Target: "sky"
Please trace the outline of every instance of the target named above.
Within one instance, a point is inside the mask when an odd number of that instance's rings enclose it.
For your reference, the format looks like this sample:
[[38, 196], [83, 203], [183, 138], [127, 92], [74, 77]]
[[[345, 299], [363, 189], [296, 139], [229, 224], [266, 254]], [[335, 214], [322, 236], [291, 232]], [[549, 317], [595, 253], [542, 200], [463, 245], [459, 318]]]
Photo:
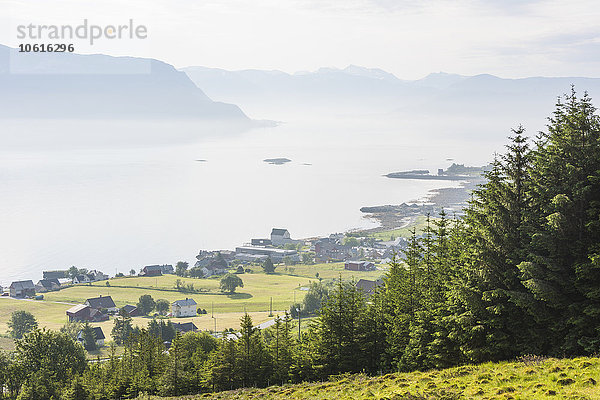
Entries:
[[18, 25], [81, 25], [84, 20], [102, 27], [129, 23], [130, 19], [148, 29], [146, 39], [99, 39], [91, 46], [87, 40], [77, 39], [56, 42], [74, 44], [75, 52], [156, 58], [179, 67], [202, 65], [232, 70], [247, 69], [281, 70], [287, 72], [312, 71], [322, 67], [343, 68], [351, 64], [386, 70], [403, 79], [417, 79], [435, 71], [471, 75], [486, 73], [508, 78], [535, 76], [577, 76], [600, 77], [600, 8], [597, 0], [456, 0], [190, 0], [0, 0], [0, 43], [14, 47], [24, 43], [47, 43], [53, 40], [17, 39]]

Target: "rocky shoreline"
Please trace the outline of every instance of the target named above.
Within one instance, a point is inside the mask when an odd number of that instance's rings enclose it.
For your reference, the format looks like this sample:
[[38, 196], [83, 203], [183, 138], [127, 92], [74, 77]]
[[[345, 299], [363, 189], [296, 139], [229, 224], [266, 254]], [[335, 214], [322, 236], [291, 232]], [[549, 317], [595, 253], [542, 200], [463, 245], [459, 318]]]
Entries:
[[[455, 215], [459, 216], [463, 214], [465, 208], [470, 200], [472, 191], [485, 181], [482, 174], [487, 167], [469, 167], [453, 164], [446, 172], [458, 169], [467, 170], [468, 174], [460, 176], [461, 183], [459, 187], [453, 187], [431, 190], [424, 198], [397, 205], [388, 205], [363, 207], [359, 210], [367, 215], [364, 217], [376, 220], [380, 226], [365, 231], [372, 232], [386, 231], [406, 226], [407, 221], [413, 221], [419, 216], [436, 216], [443, 210], [450, 216]], [[391, 174], [385, 175], [391, 178], [410, 179], [397, 173], [401, 175]], [[426, 175], [429, 180], [434, 176]], [[423, 175], [421, 177], [412, 179], [423, 179]], [[457, 180], [455, 174], [452, 180]]]

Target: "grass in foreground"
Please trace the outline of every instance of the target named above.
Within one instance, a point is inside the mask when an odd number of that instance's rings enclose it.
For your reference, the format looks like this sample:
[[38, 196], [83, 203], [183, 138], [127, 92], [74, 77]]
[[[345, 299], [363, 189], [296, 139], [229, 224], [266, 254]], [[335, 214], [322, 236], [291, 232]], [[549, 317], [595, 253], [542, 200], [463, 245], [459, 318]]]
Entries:
[[328, 382], [306, 383], [295, 385], [274, 386], [263, 389], [245, 389], [192, 396], [177, 397], [171, 399], [197, 399], [202, 398], [225, 399], [333, 399], [406, 399], [410, 400], [441, 399], [447, 400], [460, 399], [543, 399], [551, 398], [600, 399], [600, 358], [577, 358], [575, 359], [563, 359], [531, 360], [527, 362], [507, 362], [465, 366], [442, 370], [422, 372], [388, 374], [384, 376], [371, 378], [364, 375], [354, 375], [342, 376]]

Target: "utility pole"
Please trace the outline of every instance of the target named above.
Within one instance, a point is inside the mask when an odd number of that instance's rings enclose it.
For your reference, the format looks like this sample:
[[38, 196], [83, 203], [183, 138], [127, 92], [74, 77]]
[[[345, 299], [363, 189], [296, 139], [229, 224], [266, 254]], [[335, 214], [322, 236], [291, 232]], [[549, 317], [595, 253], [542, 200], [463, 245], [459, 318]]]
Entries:
[[298, 314], [298, 319], [299, 323], [298, 324], [298, 340], [300, 343], [301, 339], [301, 312], [300, 308], [296, 308], [296, 310]]
[[270, 299], [270, 308], [269, 317], [273, 317], [273, 308], [272, 303], [273, 305], [272, 296]]

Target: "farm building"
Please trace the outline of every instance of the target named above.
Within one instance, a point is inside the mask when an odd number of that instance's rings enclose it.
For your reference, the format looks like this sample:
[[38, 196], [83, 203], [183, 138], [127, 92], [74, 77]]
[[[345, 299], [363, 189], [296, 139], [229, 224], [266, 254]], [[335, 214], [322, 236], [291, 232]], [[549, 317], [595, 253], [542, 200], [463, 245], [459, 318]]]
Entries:
[[157, 276], [161, 276], [163, 275], [162, 268], [160, 265], [152, 265], [148, 266], [145, 266], [142, 270], [140, 276], [151, 277]]
[[60, 289], [60, 282], [56, 278], [54, 279], [43, 279], [39, 281], [38, 282], [35, 287], [36, 291], [37, 292], [41, 292], [41, 293]]
[[[104, 346], [105, 335], [104, 334], [101, 328], [102, 327], [93, 327], [94, 334], [96, 341], [96, 347], [100, 347]], [[83, 344], [84, 343], [83, 332], [84, 331], [80, 331], [77, 335], [77, 341], [78, 341]]]
[[271, 237], [270, 241], [273, 246], [282, 246], [288, 244], [297, 244], [301, 241], [291, 239], [290, 233], [287, 229], [273, 228], [271, 233]]
[[109, 319], [108, 315], [105, 314], [98, 310], [94, 309], [89, 306], [84, 304], [80, 304], [73, 307], [67, 310], [66, 313], [69, 319], [69, 322], [83, 322], [87, 321], [92, 322], [98, 322], [105, 321]]
[[185, 317], [196, 316], [197, 312], [197, 303], [192, 299], [187, 298], [184, 300], [178, 300], [172, 303], [172, 315], [175, 317]]
[[73, 284], [76, 284], [89, 283], [93, 282], [93, 277], [89, 275], [85, 274], [81, 274], [76, 276], [73, 278]]
[[12, 282], [9, 288], [11, 297], [22, 298], [30, 296], [35, 296], [36, 292], [35, 290], [35, 286], [31, 280], [26, 280], [22, 281], [18, 281]]
[[111, 313], [115, 313], [119, 311], [115, 304], [111, 296], [104, 296], [100, 295], [100, 297], [87, 299], [84, 304], [89, 306], [93, 309], [100, 310], [106, 310]]
[[198, 329], [196, 325], [192, 322], [187, 322], [185, 323], [172, 323], [173, 328], [177, 331], [183, 333], [190, 332], [194, 332], [198, 331]]
[[365, 296], [369, 297], [375, 292], [376, 288], [382, 285], [383, 285], [383, 280], [380, 279], [376, 281], [373, 281], [364, 279], [360, 279], [356, 284], [356, 288], [362, 291], [365, 295]]
[[108, 280], [109, 276], [100, 271], [96, 270], [92, 270], [87, 274], [93, 282], [94, 281], [99, 281]]
[[130, 317], [138, 316], [142, 315], [141, 314], [138, 309], [137, 306], [133, 305], [126, 305], [122, 307], [121, 310], [122, 311], [126, 312]]
[[272, 241], [269, 239], [251, 239], [251, 245], [254, 246], [267, 246], [272, 245]]
[[236, 258], [239, 259], [243, 258], [246, 255], [252, 255], [267, 256], [271, 258], [273, 262], [277, 263], [282, 262], [284, 257], [288, 257], [293, 262], [299, 262], [300, 258], [296, 250], [287, 250], [275, 248], [268, 247], [252, 246], [242, 246], [236, 248]]
[[175, 273], [173, 265], [167, 264], [161, 266], [160, 265], [162, 274], [173, 274]]
[[43, 271], [43, 279], [49, 280], [52, 279], [60, 279], [67, 278], [67, 271], [61, 270], [56, 270], [54, 271]]
[[344, 267], [346, 270], [357, 271], [372, 271], [376, 269], [374, 263], [365, 261], [349, 261], [345, 263]]

